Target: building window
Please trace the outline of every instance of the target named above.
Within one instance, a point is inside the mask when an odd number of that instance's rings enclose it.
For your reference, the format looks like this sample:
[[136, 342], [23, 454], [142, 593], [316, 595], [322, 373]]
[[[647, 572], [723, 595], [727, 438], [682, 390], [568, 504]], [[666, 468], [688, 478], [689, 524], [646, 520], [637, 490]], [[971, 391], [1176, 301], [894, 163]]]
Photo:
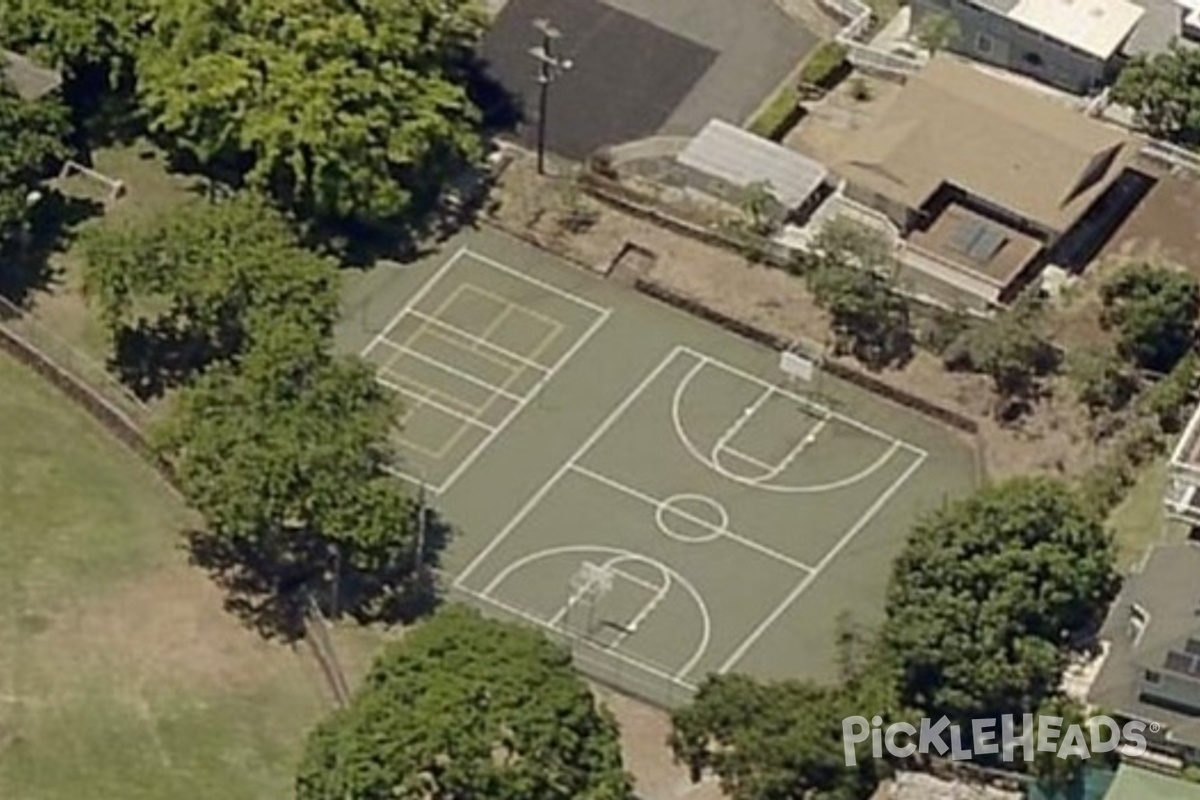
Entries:
[[1145, 679], [1148, 683], [1157, 684], [1161, 682], [1161, 673], [1151, 670], [1145, 670]]
[[982, 33], [977, 36], [976, 45], [978, 51], [982, 53], [990, 53], [993, 47], [993, 43], [990, 37]]
[[1037, 68], [1044, 66], [1044, 60], [1039, 54], [1032, 52], [1026, 52], [1023, 57], [1024, 62], [1030, 66]]

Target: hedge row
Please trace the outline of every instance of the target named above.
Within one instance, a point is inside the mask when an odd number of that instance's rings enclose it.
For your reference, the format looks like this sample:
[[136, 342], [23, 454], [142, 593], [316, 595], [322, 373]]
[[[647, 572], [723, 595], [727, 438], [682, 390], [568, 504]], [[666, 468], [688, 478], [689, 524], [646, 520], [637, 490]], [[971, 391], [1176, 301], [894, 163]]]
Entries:
[[805, 113], [798, 94], [794, 87], [789, 83], [778, 90], [764, 107], [757, 113], [748, 126], [750, 132], [773, 141], [780, 141], [793, 128], [797, 125]]
[[[837, 377], [973, 436], [978, 433], [978, 424], [970, 418], [925, 399], [902, 390], [839, 362], [827, 361], [821, 366], [825, 371]], [[640, 292], [670, 305], [711, 322], [743, 337], [777, 350], [783, 350], [791, 345], [788, 340], [712, 309], [696, 300], [678, 293], [652, 281], [637, 279], [634, 287]]]
[[850, 66], [847, 59], [848, 51], [844, 45], [835, 41], [827, 41], [814, 50], [802, 68], [799, 78], [801, 83], [825, 89], [829, 89], [848, 73]]

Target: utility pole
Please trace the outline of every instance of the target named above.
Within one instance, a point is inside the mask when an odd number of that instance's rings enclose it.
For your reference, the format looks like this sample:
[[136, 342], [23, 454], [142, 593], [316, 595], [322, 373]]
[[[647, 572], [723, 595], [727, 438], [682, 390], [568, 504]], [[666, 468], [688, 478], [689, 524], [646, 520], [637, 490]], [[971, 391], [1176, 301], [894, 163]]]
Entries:
[[541, 44], [530, 49], [530, 53], [538, 63], [539, 105], [537, 135], [537, 171], [539, 175], [545, 175], [545, 155], [549, 89], [552, 82], [564, 72], [573, 68], [573, 62], [569, 59], [561, 59], [552, 52], [554, 42], [561, 37], [561, 32], [545, 19], [538, 19], [532, 24], [542, 35]]

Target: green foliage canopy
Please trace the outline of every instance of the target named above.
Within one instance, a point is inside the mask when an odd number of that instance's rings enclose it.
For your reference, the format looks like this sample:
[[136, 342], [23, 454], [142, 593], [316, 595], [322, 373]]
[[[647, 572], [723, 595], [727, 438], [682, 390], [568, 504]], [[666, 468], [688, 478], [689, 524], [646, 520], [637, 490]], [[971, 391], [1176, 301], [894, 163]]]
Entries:
[[1163, 266], [1135, 264], [1124, 268], [1101, 287], [1102, 311], [1101, 322], [1119, 332], [1119, 350], [1140, 367], [1163, 373], [1170, 372], [1177, 362], [1194, 347], [1197, 317], [1200, 312], [1200, 286], [1189, 274]]
[[1053, 480], [1023, 478], [991, 486], [962, 501], [948, 505], [920, 522], [896, 564], [889, 592], [885, 640], [903, 667], [904, 699], [935, 716], [945, 714], [956, 720], [1023, 712], [1036, 707], [1055, 688], [1073, 637], [1096, 623], [1117, 589], [1112, 538], [1069, 486]]
[[1113, 102], [1133, 108], [1139, 124], [1154, 136], [1178, 143], [1192, 145], [1200, 143], [1200, 52], [1191, 47], [1174, 47], [1167, 51], [1153, 54], [1135, 56], [1122, 70], [1112, 89], [1111, 98]]
[[19, 51], [34, 53], [67, 72], [69, 76], [95, 70], [114, 80], [130, 72], [137, 47], [139, 29], [150, 19], [153, 4], [148, 0], [0, 0], [0, 16], [4, 21], [2, 37], [6, 45]]
[[65, 109], [51, 99], [28, 101], [22, 99], [8, 86], [0, 84], [0, 137], [4, 141], [0, 151], [0, 252], [11, 245], [30, 220], [30, 193], [39, 187], [48, 167], [56, 160], [66, 157], [68, 151], [65, 142], [69, 127]]
[[383, 470], [391, 457], [387, 437], [397, 411], [366, 365], [357, 361], [335, 358], [325, 353], [326, 342], [296, 320], [275, 325], [237, 364], [222, 363], [178, 391], [168, 416], [154, 432], [154, 443], [191, 505], [203, 515], [208, 529], [192, 543], [222, 556], [205, 564], [235, 591], [279, 603], [275, 620], [255, 619], [265, 631], [290, 633], [302, 595], [332, 585], [344, 587], [333, 613], [346, 610], [365, 620], [403, 616], [403, 606], [425, 590], [423, 572], [431, 554], [419, 551], [417, 512], [402, 485]]
[[879, 272], [891, 269], [893, 261], [890, 247], [884, 239], [868, 229], [851, 221], [834, 220], [821, 231], [809, 252], [800, 258], [797, 268], [804, 273], [817, 304], [829, 312], [838, 350], [851, 352], [868, 367], [876, 369], [907, 360], [912, 354], [913, 338], [909, 304], [906, 299], [895, 291], [889, 279]]
[[573, 671], [569, 655], [532, 630], [490, 621], [460, 606], [449, 606], [389, 647], [377, 661], [350, 706], [319, 726], [310, 736], [297, 779], [297, 799], [414, 800], [473, 797], [494, 800], [631, 800], [631, 783], [623, 771], [616, 725]]
[[115, 343], [118, 368], [137, 390], [150, 394], [188, 377], [215, 361], [232, 359], [282, 325], [292, 324], [318, 341], [330, 333], [337, 311], [337, 275], [334, 263], [301, 247], [287, 221], [259, 198], [246, 193], [220, 203], [196, 202], [163, 214], [147, 224], [99, 228], [84, 241], [84, 286]]
[[470, 101], [464, 86], [473, 48], [483, 29], [483, 16], [474, 0], [386, 0], [365, 4], [344, 0], [248, 0], [218, 4], [207, 0], [164, 0], [138, 60], [139, 90], [155, 129], [204, 166], [249, 182], [308, 219], [365, 223], [412, 221], [437, 201], [448, 178], [481, 155], [480, 114]]
[[863, 712], [841, 691], [798, 681], [763, 683], [742, 675], [711, 676], [702, 685], [690, 705], [674, 713], [670, 743], [678, 759], [689, 766], [695, 780], [707, 769], [720, 776], [724, 790], [735, 800], [783, 800], [866, 796], [876, 780], [872, 758], [860, 758], [855, 768], [846, 767], [843, 749], [842, 719]]

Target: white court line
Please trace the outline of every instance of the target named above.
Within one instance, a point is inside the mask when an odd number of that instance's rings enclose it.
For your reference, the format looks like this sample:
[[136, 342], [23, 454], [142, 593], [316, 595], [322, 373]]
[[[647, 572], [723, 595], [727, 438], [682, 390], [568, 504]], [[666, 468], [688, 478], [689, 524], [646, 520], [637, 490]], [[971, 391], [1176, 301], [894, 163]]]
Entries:
[[814, 442], [829, 423], [829, 417], [820, 420], [808, 431], [804, 435], [775, 467], [769, 470], [767, 474], [758, 477], [753, 480], [760, 483], [774, 479], [783, 472]]
[[[687, 520], [730, 539], [742, 545], [806, 573], [811, 573], [815, 571], [814, 567], [780, 553], [765, 545], [727, 529], [719, 529], [711, 523], [693, 515], [682, 509], [672, 508], [671, 512]], [[647, 493], [575, 463], [571, 469], [582, 475], [650, 505], [658, 507], [663, 505], [663, 501]]]
[[613, 649], [617, 648], [630, 636], [636, 633], [641, 625], [667, 596], [671, 588], [671, 580], [669, 572], [662, 572], [663, 584], [657, 589], [653, 595], [624, 627], [613, 641], [609, 643], [608, 647]]
[[408, 313], [413, 317], [429, 325], [443, 329], [456, 336], [460, 337], [478, 348], [489, 350], [516, 363], [541, 372], [547, 372], [552, 368], [536, 362], [463, 330], [434, 316], [412, 309]]
[[767, 617], [763, 619], [717, 670], [717, 674], [724, 674], [733, 668], [765, 633], [811, 585], [821, 573], [854, 538], [867, 526], [896, 492], [900, 490], [909, 479], [924, 462], [927, 456], [921, 453], [914, 461], [875, 501], [858, 520], [820, 560], [813, 571], [802, 580]]
[[678, 348], [708, 365], [712, 365], [729, 373], [764, 387], [773, 389], [806, 409], [817, 412], [823, 417], [828, 417], [889, 443], [895, 442], [916, 455], [927, 455], [926, 451], [881, 431], [854, 418], [842, 414], [793, 392], [775, 386], [764, 379], [718, 359], [686, 346]]
[[[824, 484], [800, 486], [765, 483], [758, 479], [750, 479], [727, 470], [704, 455], [690, 437], [683, 423], [681, 411], [682, 399], [691, 382], [709, 363], [699, 358], [693, 350], [688, 353], [698, 361], [676, 386], [671, 402], [671, 420], [679, 441], [694, 459], [730, 481], [759, 490], [787, 494], [809, 494], [822, 493], [846, 487], [864, 480], [880, 468], [901, 448], [906, 448], [919, 455], [925, 455], [925, 451], [909, 446], [897, 439], [889, 437], [876, 437], [885, 442], [891, 442], [891, 446], [874, 462], [853, 475]], [[786, 392], [779, 392], [786, 397], [794, 397]]]
[[722, 453], [730, 455], [737, 459], [768, 472], [776, 468], [776, 465], [771, 465], [759, 459], [731, 446], [727, 445], [722, 448]]
[[466, 248], [460, 248], [440, 267], [430, 276], [389, 321], [360, 353], [360, 357], [365, 358], [399, 323], [404, 316], [409, 313], [412, 308], [432, 290], [433, 286], [468, 252]]
[[712, 449], [711, 459], [716, 462], [716, 453], [725, 446], [727, 442], [731, 441], [758, 411], [774, 394], [773, 387], [767, 387], [754, 402], [745, 408], [737, 418], [716, 441]]
[[588, 638], [566, 629], [549, 627], [545, 620], [524, 610], [493, 597], [485, 596], [478, 592], [465, 587], [459, 586], [457, 590], [482, 602], [488, 603], [505, 612], [557, 635], [565, 635], [575, 643], [589, 648], [602, 655], [616, 659], [628, 665], [668, 682], [694, 694], [697, 690], [697, 686], [656, 666], [617, 650], [610, 650]]
[[494, 317], [479, 335], [481, 339], [490, 340], [491, 334], [495, 332], [511, 314], [515, 307], [511, 302], [503, 306], [501, 312]]
[[519, 272], [501, 262], [464, 247], [461, 251], [472, 258], [533, 285], [537, 286], [597, 313], [603, 313], [609, 309], [589, 301], [569, 291], [560, 288], [552, 284]]
[[[621, 557], [612, 557], [601, 567], [611, 574], [656, 594], [664, 588], [661, 584], [654, 584], [611, 565], [626, 560]], [[591, 589], [592, 582], [571, 593], [566, 603], [547, 623], [552, 626], [557, 626], [561, 621], [578, 603], [585, 593]]]
[[598, 425], [587, 438], [533, 494], [487, 545], [459, 574], [453, 583], [457, 587], [463, 586], [465, 581], [494, 550], [501, 545], [552, 489], [572, 468], [577, 460], [583, 456], [617, 421], [624, 413], [661, 374], [673, 361], [677, 352], [677, 347], [642, 379]]
[[[614, 564], [626, 561], [641, 563], [657, 568], [664, 574], [670, 575], [692, 598], [700, 614], [702, 627], [701, 640], [692, 655], [676, 673], [675, 678], [684, 675], [691, 671], [707, 651], [710, 642], [712, 625], [710, 613], [703, 597], [691, 582], [676, 569], [651, 557], [620, 548], [600, 545], [576, 545], [559, 546], [530, 553], [508, 564], [480, 593], [456, 584], [454, 588], [471, 593], [485, 600], [496, 601], [492, 594], [496, 588], [515, 572], [527, 565], [541, 559], [569, 553], [604, 553], [613, 556], [606, 564]], [[550, 628], [559, 632], [567, 632], [561, 628]], [[545, 620], [539, 618], [544, 626]]]
[[501, 421], [453, 471], [439, 486], [437, 490], [439, 494], [447, 491], [487, 448], [498, 434], [503, 431], [524, 408], [537, 399], [542, 390], [593, 336], [607, 321], [613, 309], [606, 309], [553, 365], [549, 370], [542, 375], [530, 390]]
[[[428, 356], [406, 346], [397, 344], [386, 338], [381, 344], [395, 349], [404, 355], [408, 355], [447, 373], [462, 379], [492, 393], [492, 397], [481, 407], [485, 408], [498, 396], [515, 402], [521, 400], [520, 396], [445, 363], [436, 358]], [[388, 368], [395, 372], [401, 372], [390, 365]]]
[[432, 399], [426, 395], [422, 395], [385, 378], [377, 375], [375, 379], [380, 384], [397, 393], [411, 398], [414, 402], [432, 407], [467, 424], [493, 433], [496, 429], [464, 413], [455, 410], [446, 405]]

